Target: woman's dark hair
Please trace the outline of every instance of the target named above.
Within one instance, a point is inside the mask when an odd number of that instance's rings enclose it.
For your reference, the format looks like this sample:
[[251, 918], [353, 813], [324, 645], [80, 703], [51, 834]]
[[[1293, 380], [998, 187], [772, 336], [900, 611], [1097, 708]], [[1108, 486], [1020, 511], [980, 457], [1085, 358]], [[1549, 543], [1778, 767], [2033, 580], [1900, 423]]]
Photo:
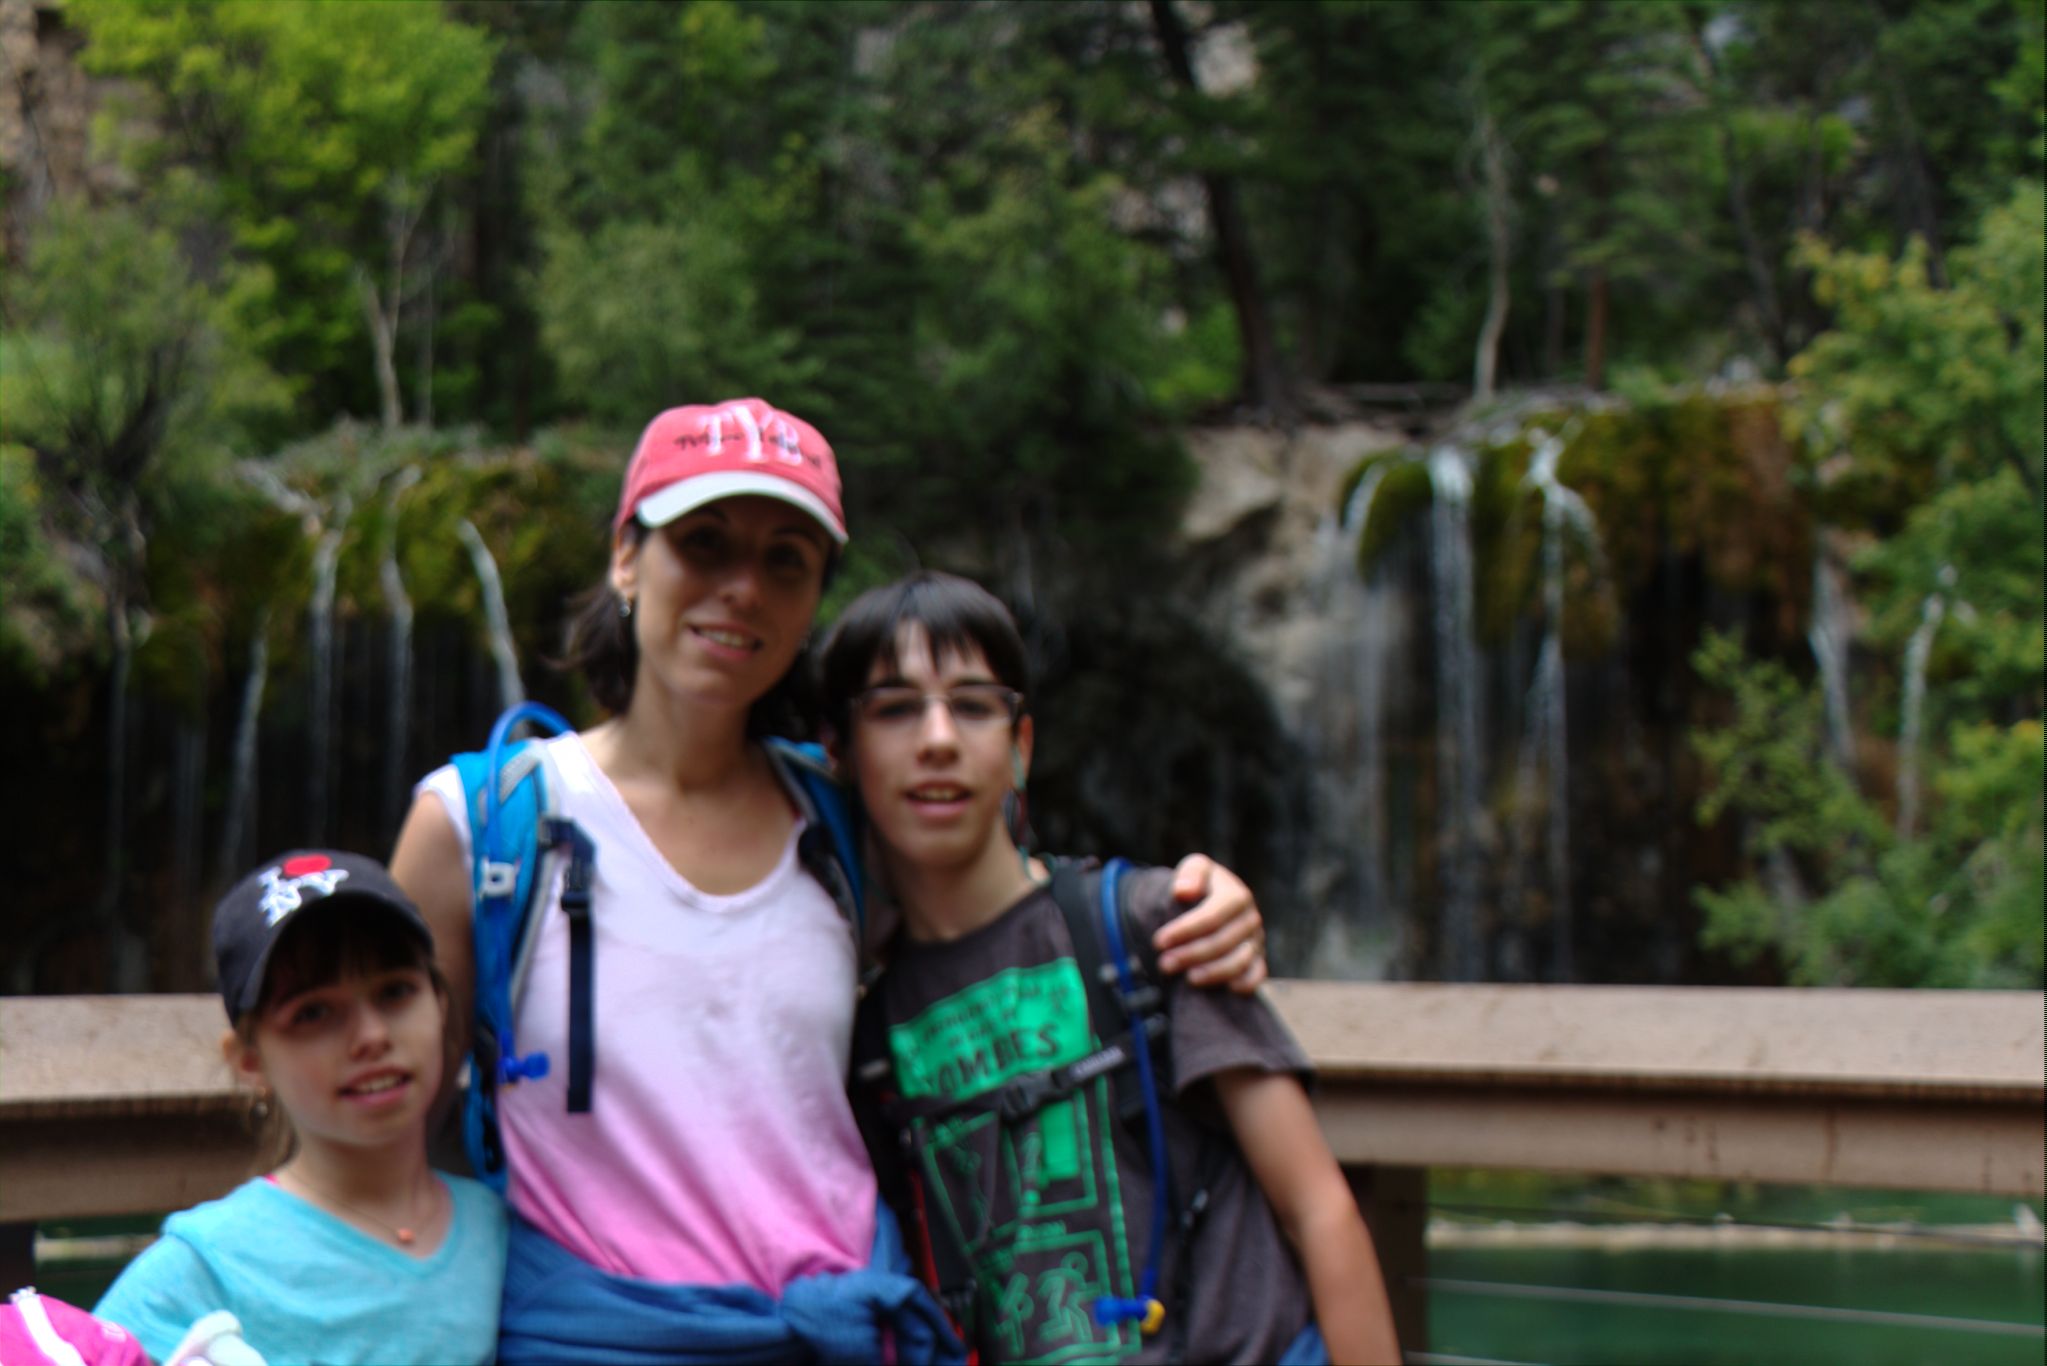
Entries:
[[[459, 1022], [454, 1019], [449, 985], [435, 959], [431, 945], [395, 914], [349, 906], [347, 897], [339, 895], [313, 913], [294, 916], [270, 952], [258, 1003], [235, 1022], [234, 1032], [243, 1045], [254, 1048], [260, 1023], [272, 1006], [297, 994], [349, 979], [396, 971], [424, 971], [443, 1007], [443, 1083], [453, 1076], [461, 1063]], [[251, 1112], [250, 1121], [257, 1129], [258, 1172], [273, 1170], [291, 1155], [297, 1139], [281, 1104], [271, 1104], [266, 1114]]]
[[[609, 713], [622, 714], [630, 704], [638, 662], [637, 642], [630, 619], [621, 615], [621, 598], [610, 582], [609, 569], [595, 586], [575, 598], [565, 631], [562, 657], [554, 663], [560, 668], [580, 673], [595, 701]], [[641, 545], [648, 533], [645, 526], [636, 519], [629, 521], [623, 533], [633, 547]]]
[[848, 715], [854, 697], [866, 689], [877, 660], [892, 670], [898, 666], [897, 643], [901, 626], [914, 623], [924, 630], [935, 658], [979, 649], [998, 682], [1028, 697], [1029, 681], [1025, 647], [1013, 617], [1001, 601], [973, 581], [938, 571], [924, 570], [862, 594], [848, 606], [828, 634], [821, 651], [819, 690], [825, 721], [842, 736], [849, 734]]
[[[634, 691], [639, 655], [633, 622], [620, 612], [621, 597], [611, 584], [608, 570], [598, 584], [575, 598], [565, 630], [562, 656], [553, 663], [559, 668], [580, 673], [594, 700], [611, 715], [622, 715], [628, 710]], [[807, 644], [781, 679], [749, 709], [746, 732], [751, 740], [773, 735], [806, 739], [815, 710], [811, 663]], [[639, 547], [650, 533], [636, 518], [628, 522], [624, 534], [632, 546]], [[824, 583], [828, 588], [839, 559], [835, 553], [826, 563]]]

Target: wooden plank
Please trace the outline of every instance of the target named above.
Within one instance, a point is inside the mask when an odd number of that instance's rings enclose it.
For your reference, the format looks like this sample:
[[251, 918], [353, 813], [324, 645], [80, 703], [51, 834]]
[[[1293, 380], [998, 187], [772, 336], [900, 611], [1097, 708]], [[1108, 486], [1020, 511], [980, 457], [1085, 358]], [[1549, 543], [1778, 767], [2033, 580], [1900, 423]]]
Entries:
[[86, 1118], [45, 1118], [7, 1123], [0, 1145], [0, 1225], [52, 1219], [170, 1211], [220, 1196], [254, 1174], [255, 1143], [244, 1124], [235, 1115], [168, 1115], [126, 1119]]
[[[1463, 986], [1278, 982], [1271, 993], [1323, 1073], [1316, 1110], [1345, 1164], [1461, 1165], [2041, 1195], [2047, 1146], [2043, 1139], [2043, 995], [2034, 992], [1898, 992]], [[224, 1191], [247, 1172], [250, 1146], [217, 1044], [226, 1024], [214, 996], [0, 999], [0, 1225], [52, 1217], [176, 1208]]]
[[2004, 992], [1366, 984], [1282, 980], [1269, 990], [1325, 1079], [1435, 1081], [1479, 1085], [1540, 1085], [2021, 1102], [2043, 1095], [2043, 1056], [2047, 1056], [2047, 999], [2039, 992]]
[[1342, 1163], [1463, 1166], [1979, 1193], [2041, 1197], [2047, 1112], [2040, 1104], [1931, 1105], [1926, 1103], [1757, 1096], [1638, 1094], [1608, 1090], [1471, 1088], [1422, 1084], [1323, 1085], [1316, 1098], [1317, 1116]]
[[0, 1119], [106, 1114], [160, 1115], [220, 1112], [232, 1104], [232, 1082], [219, 1046], [228, 1024], [218, 997], [209, 995], [144, 995], [140, 996], [35, 997], [0, 999]]

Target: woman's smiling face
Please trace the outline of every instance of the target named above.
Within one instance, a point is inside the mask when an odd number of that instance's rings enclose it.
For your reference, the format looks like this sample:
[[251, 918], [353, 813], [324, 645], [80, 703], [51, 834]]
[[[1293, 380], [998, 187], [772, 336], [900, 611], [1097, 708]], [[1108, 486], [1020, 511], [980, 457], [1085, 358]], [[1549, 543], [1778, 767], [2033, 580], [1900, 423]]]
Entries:
[[632, 607], [632, 625], [640, 653], [634, 699], [651, 685], [662, 695], [743, 710], [764, 696], [787, 672], [808, 635], [821, 593], [832, 540], [810, 515], [778, 499], [748, 495], [707, 504], [643, 534], [635, 544], [623, 534], [614, 544], [612, 585]]

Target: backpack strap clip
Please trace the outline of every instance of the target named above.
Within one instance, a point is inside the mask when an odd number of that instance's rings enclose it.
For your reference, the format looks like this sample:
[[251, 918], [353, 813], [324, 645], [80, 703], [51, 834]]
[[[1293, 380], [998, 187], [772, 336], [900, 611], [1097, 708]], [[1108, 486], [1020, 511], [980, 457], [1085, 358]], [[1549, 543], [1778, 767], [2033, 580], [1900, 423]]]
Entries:
[[512, 895], [516, 888], [519, 867], [517, 863], [485, 859], [481, 868], [479, 891], [484, 897], [507, 897]]

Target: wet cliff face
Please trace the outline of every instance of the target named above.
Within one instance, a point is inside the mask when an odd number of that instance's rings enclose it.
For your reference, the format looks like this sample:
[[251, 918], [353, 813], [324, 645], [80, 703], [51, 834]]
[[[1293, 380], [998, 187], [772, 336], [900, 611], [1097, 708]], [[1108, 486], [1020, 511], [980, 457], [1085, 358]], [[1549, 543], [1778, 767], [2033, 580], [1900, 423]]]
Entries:
[[417, 776], [455, 749], [475, 747], [506, 690], [491, 622], [500, 616], [532, 695], [570, 709], [582, 703], [574, 683], [540, 666], [558, 644], [565, 602], [598, 573], [617, 476], [615, 452], [557, 442], [547, 451], [486, 449], [452, 434], [384, 438], [346, 427], [280, 455], [144, 494], [149, 531], [125, 610], [115, 614], [102, 564], [110, 551], [67, 536], [59, 496], [25, 478], [6, 485], [7, 532], [35, 539], [21, 562], [38, 567], [34, 594], [10, 592], [0, 624], [0, 705], [6, 708], [9, 783], [0, 786], [0, 819], [13, 834], [12, 879], [0, 979], [11, 991], [199, 990], [210, 972], [204, 925], [213, 895], [252, 859], [274, 849], [323, 840], [376, 853], [387, 852]]
[[1692, 887], [1736, 870], [1731, 831], [1700, 828], [1693, 815], [1700, 776], [1687, 736], [1717, 705], [1694, 684], [1690, 656], [1707, 626], [1740, 631], [1764, 650], [1803, 657], [1816, 550], [1809, 508], [1796, 485], [1798, 457], [1778, 427], [1776, 395], [1758, 391], [1689, 396], [1641, 409], [1572, 399], [1445, 417], [1427, 432], [1362, 421], [1283, 435], [1243, 430], [1196, 432], [1189, 441], [1204, 477], [1182, 528], [1190, 613], [1226, 642], [1272, 700], [1302, 780], [1292, 882], [1273, 898], [1281, 968], [1320, 975], [1623, 981], [1724, 979], [1727, 968], [1696, 953]]
[[0, 54], [4, 54], [10, 78], [0, 84], [0, 184], [4, 184], [4, 211], [0, 211], [0, 236], [8, 265], [19, 264], [32, 231], [58, 190], [99, 194], [130, 188], [130, 179], [111, 160], [93, 155], [91, 125], [109, 83], [86, 75], [75, 60], [83, 42], [64, 22], [62, 6], [54, 0], [0, 0]]
[[[1041, 556], [1024, 622], [1034, 658], [1041, 742], [1030, 795], [1042, 847], [1164, 861], [1201, 848], [1241, 871], [1261, 894], [1281, 970], [1325, 975], [1667, 981], [1727, 976], [1696, 953], [1691, 887], [1735, 871], [1732, 833], [1697, 825], [1699, 773], [1687, 735], [1716, 705], [1694, 684], [1690, 656], [1706, 626], [1742, 629], [1755, 647], [1807, 663], [1815, 537], [1771, 395], [1687, 399], [1652, 409], [1560, 405], [1416, 430], [1363, 420], [1297, 429], [1209, 428], [1186, 435], [1201, 480], [1146, 571], [1114, 584]], [[11, 452], [2, 533], [43, 536], [0, 610], [0, 687], [12, 781], [0, 788], [15, 873], [0, 966], [12, 990], [198, 989], [206, 985], [205, 916], [213, 893], [260, 852], [316, 840], [387, 851], [416, 778], [453, 750], [475, 746], [512, 686], [577, 716], [591, 713], [575, 682], [547, 669], [570, 597], [595, 579], [618, 470], [611, 444], [554, 438], [541, 450], [488, 449], [447, 433], [385, 438], [347, 427], [209, 482], [149, 495], [139, 588], [112, 632], [104, 548], [65, 539]]]

